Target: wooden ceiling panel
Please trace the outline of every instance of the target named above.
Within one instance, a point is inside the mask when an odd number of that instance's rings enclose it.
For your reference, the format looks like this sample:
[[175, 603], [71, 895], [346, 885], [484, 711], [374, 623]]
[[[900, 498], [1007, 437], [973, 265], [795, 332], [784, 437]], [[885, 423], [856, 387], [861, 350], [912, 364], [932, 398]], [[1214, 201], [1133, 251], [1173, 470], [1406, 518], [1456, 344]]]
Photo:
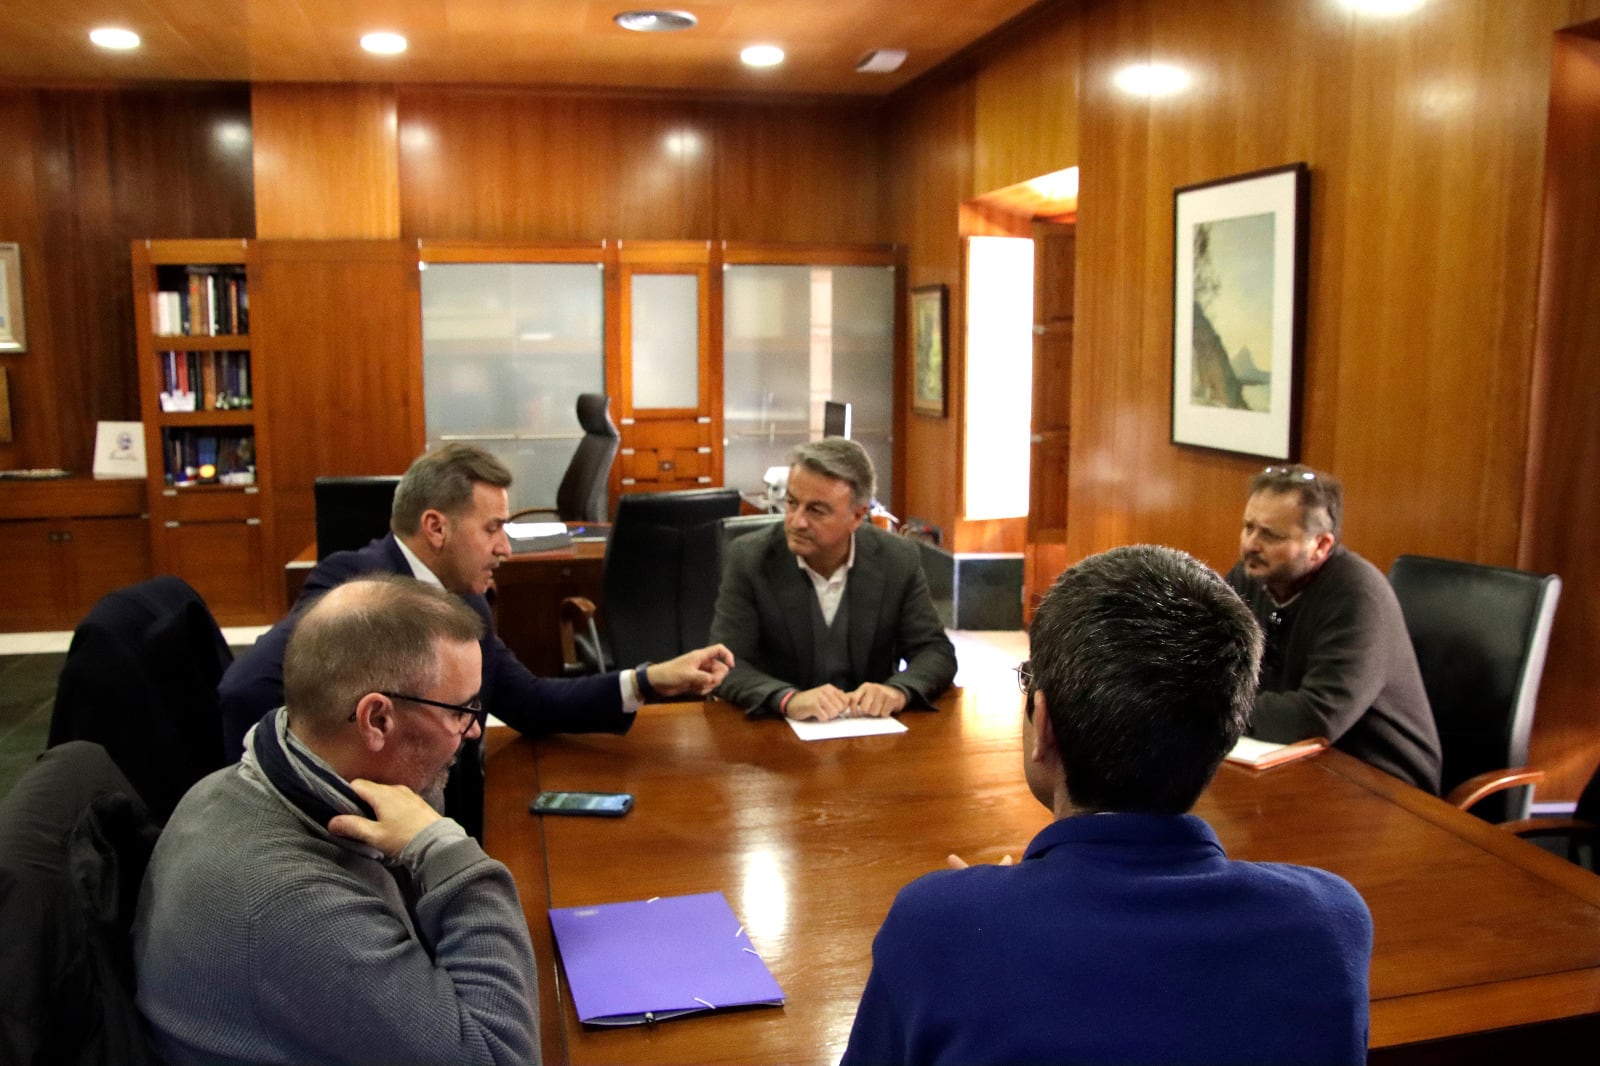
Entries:
[[[612, 21], [617, 12], [649, 5], [608, 0], [247, 0], [225, 5], [182, 0], [14, 0], [0, 5], [0, 84], [35, 85], [133, 82], [159, 80], [508, 84], [763, 94], [885, 95], [1002, 25], [1049, 0], [673, 0], [657, 6], [690, 11], [700, 19], [696, 28], [666, 35], [625, 32]], [[87, 42], [90, 28], [117, 25], [140, 33], [144, 46], [132, 53], [106, 53]], [[876, 48], [904, 48], [910, 53], [903, 69], [888, 75], [857, 75], [855, 62]], [[411, 46], [399, 57], [370, 56], [358, 49], [359, 36], [378, 29], [402, 33]], [[789, 59], [777, 69], [752, 70], [739, 63], [738, 50], [751, 43], [774, 43], [785, 49]]]

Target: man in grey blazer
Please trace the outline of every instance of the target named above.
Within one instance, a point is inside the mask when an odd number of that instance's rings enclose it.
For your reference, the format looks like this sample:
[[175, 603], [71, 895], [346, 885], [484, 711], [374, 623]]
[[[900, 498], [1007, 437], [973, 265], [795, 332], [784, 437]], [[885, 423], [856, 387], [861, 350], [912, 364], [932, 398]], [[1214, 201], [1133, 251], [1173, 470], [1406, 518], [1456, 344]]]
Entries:
[[909, 707], [925, 707], [952, 682], [956, 668], [954, 651], [933, 608], [916, 545], [864, 523], [876, 484], [871, 461], [859, 444], [842, 438], [826, 438], [799, 446], [791, 452], [783, 525], [738, 538], [727, 551], [710, 639], [728, 647], [736, 664], [715, 692], [748, 711], [824, 721], [840, 717], [891, 715]]

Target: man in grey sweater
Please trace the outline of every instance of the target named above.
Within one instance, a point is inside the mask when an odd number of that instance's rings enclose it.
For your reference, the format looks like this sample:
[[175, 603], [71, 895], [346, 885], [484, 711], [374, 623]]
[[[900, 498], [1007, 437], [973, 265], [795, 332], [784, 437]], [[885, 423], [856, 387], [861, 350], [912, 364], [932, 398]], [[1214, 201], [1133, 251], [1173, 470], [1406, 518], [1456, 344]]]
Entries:
[[1240, 559], [1226, 578], [1254, 612], [1266, 635], [1260, 685], [1248, 733], [1269, 742], [1289, 742], [1319, 735], [1340, 749], [1428, 792], [1440, 791], [1441, 750], [1436, 727], [1399, 603], [1383, 573], [1341, 544], [1342, 487], [1334, 476], [1300, 464], [1268, 467], [1252, 478], [1240, 536]]
[[465, 739], [479, 735], [480, 618], [456, 597], [406, 577], [356, 579], [329, 592], [303, 615], [283, 661], [286, 706], [250, 730], [243, 761], [204, 778], [182, 799], [155, 848], [140, 897], [134, 933], [139, 1002], [159, 1051], [169, 1063], [533, 1063], [539, 1055], [533, 951], [513, 878], [453, 821], [439, 816], [444, 783]]

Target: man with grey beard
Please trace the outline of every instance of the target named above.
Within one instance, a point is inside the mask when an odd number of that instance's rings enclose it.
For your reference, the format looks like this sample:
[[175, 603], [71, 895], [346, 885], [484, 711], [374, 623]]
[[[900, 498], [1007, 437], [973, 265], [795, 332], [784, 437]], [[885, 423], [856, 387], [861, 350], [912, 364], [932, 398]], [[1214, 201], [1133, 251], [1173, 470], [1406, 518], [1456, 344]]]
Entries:
[[441, 816], [444, 784], [465, 743], [480, 735], [481, 619], [457, 596], [410, 578], [385, 576], [352, 580], [326, 593], [298, 620], [282, 663], [286, 705], [249, 731], [242, 761], [198, 781], [177, 807], [150, 860], [134, 926], [139, 1005], [161, 1056], [169, 1063], [537, 1063], [539, 1049], [533, 952], [513, 878], [454, 821]]

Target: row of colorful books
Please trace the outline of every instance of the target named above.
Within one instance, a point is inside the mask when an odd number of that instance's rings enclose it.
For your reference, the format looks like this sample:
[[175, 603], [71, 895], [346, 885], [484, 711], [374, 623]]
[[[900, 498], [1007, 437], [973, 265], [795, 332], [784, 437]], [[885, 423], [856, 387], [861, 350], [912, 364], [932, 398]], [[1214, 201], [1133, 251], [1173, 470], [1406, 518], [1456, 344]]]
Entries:
[[162, 383], [161, 402], [163, 411], [185, 411], [251, 408], [253, 404], [250, 376], [250, 353], [242, 351], [169, 351], [162, 352]]
[[251, 485], [256, 484], [255, 440], [253, 432], [215, 432], [204, 429], [169, 429], [164, 432], [165, 482], [175, 486], [198, 484]]
[[246, 278], [242, 267], [219, 267], [191, 266], [182, 268], [183, 272], [175, 277], [162, 276], [159, 282], [161, 289], [153, 295], [153, 315], [156, 333], [163, 335], [211, 336], [248, 334], [248, 298]]

